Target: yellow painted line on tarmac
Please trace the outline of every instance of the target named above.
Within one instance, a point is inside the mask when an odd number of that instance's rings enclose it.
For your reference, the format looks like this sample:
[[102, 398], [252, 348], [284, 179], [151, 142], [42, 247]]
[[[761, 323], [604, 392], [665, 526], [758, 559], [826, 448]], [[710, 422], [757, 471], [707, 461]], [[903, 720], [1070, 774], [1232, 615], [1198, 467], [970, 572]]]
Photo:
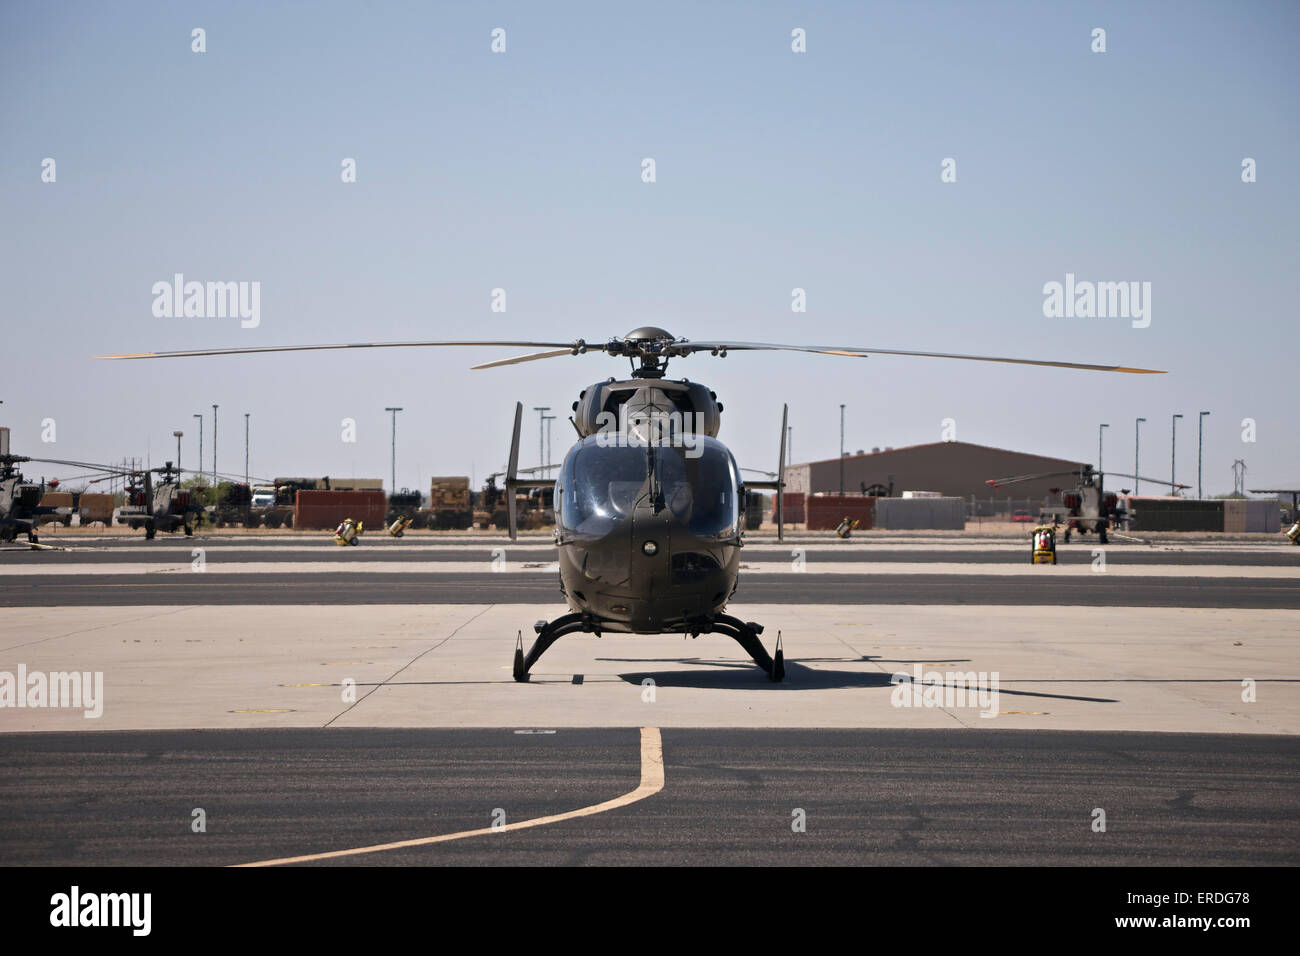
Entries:
[[641, 779], [638, 787], [626, 794], [597, 804], [571, 811], [512, 823], [500, 828], [488, 827], [428, 837], [342, 850], [267, 860], [234, 865], [238, 867], [263, 867], [353, 856], [435, 844], [473, 837], [496, 834], [551, 824], [593, 815], [627, 806], [654, 795], [663, 789], [665, 781], [661, 734], [659, 728], [641, 728]]

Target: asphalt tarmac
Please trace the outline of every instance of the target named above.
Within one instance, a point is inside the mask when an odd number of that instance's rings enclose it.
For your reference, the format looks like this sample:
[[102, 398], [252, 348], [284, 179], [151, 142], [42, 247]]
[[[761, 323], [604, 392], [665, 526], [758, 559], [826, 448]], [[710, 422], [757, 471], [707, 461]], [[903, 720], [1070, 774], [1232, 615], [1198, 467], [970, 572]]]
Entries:
[[[510, 730], [262, 730], [16, 734], [4, 736], [0, 759], [0, 865], [232, 865], [336, 852], [318, 865], [1042, 865], [1294, 865], [1299, 863], [1300, 743], [1292, 736], [941, 730], [663, 730], [663, 788], [624, 806], [512, 831], [512, 824], [589, 808], [634, 791], [643, 775], [636, 730], [525, 728]], [[367, 847], [486, 830], [445, 842], [357, 853]], [[207, 832], [192, 832], [196, 809], [202, 810]]]

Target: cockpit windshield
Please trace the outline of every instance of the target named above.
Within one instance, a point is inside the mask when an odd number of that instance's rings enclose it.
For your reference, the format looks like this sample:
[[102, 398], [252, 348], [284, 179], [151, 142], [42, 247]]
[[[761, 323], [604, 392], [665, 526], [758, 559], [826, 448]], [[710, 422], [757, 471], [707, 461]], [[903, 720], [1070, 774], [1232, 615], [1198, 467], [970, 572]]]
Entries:
[[585, 439], [568, 454], [560, 480], [561, 496], [558, 516], [563, 528], [584, 536], [603, 536], [630, 516], [641, 501], [658, 510], [666, 509], [694, 533], [705, 536], [733, 534], [739, 521], [738, 476], [730, 451], [714, 439], [699, 435], [692, 448], [657, 446], [648, 452], [644, 445], [607, 443], [594, 436]]

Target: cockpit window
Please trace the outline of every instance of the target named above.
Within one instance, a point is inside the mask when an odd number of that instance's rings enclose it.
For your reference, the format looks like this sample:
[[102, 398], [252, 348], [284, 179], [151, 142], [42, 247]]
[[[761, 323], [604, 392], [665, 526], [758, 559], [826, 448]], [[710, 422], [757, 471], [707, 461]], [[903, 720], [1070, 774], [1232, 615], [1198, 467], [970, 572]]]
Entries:
[[645, 447], [601, 445], [593, 438], [588, 438], [569, 453], [561, 479], [563, 497], [560, 509], [560, 519], [565, 528], [584, 535], [604, 536], [621, 520], [630, 517], [647, 483], [647, 456]]
[[[615, 525], [631, 516], [640, 500], [668, 510], [694, 533], [703, 536], [730, 535], [737, 529], [739, 519], [738, 476], [731, 454], [720, 442], [700, 435], [694, 448], [658, 446], [648, 455], [644, 445], [601, 445], [595, 437], [586, 439], [569, 454], [560, 481], [563, 495], [558, 516], [563, 527], [582, 535], [602, 536], [609, 533]], [[653, 460], [654, 480], [650, 481], [649, 468]]]
[[693, 533], [704, 536], [726, 535], [734, 532], [738, 523], [738, 483], [733, 459], [725, 447], [715, 440], [700, 436], [697, 448], [665, 447], [655, 449], [656, 477], [665, 505], [679, 519], [685, 522]]

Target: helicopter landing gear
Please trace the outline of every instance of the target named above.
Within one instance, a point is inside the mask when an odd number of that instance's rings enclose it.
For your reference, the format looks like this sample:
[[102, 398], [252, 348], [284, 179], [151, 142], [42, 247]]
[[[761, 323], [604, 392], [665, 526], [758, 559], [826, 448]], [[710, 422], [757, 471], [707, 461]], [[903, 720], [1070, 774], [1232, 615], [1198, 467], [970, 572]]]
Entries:
[[156, 535], [156, 525], [154, 521], [150, 520], [145, 524], [146, 532], [145, 539], [150, 540], [154, 539]]
[[187, 537], [192, 537], [194, 532], [193, 526], [188, 524], [184, 525], [184, 532]]
[[542, 620], [537, 621], [534, 626], [537, 638], [525, 657], [522, 641], [522, 633], [518, 632], [513, 667], [513, 677], [516, 682], [528, 682], [529, 672], [540, 657], [555, 641], [566, 634], [576, 632], [593, 632], [600, 636], [599, 624], [588, 616], [577, 613], [569, 613], [549, 622]]
[[778, 636], [775, 657], [769, 656], [758, 636], [763, 632], [763, 626], [753, 622], [744, 622], [727, 614], [720, 614], [706, 627], [701, 627], [701, 632], [716, 631], [730, 636], [738, 642], [760, 668], [764, 670], [773, 682], [781, 682], [785, 677], [784, 658], [780, 634]]

